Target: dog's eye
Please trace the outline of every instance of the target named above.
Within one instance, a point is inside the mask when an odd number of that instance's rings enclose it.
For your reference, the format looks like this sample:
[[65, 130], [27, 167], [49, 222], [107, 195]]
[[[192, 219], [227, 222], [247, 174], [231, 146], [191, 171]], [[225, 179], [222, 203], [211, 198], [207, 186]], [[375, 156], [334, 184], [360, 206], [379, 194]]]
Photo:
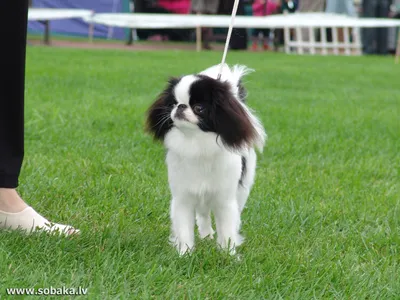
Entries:
[[177, 104], [173, 102], [169, 102], [167, 105], [167, 108], [171, 110], [177, 105]]
[[203, 105], [199, 104], [196, 104], [193, 108], [193, 109], [195, 113], [200, 114], [204, 113], [205, 109]]

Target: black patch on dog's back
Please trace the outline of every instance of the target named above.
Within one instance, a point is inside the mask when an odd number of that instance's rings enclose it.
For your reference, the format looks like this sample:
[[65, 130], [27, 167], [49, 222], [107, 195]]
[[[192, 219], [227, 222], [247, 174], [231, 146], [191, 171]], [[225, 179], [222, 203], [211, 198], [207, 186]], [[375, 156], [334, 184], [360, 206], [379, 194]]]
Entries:
[[238, 84], [239, 96], [240, 101], [243, 101], [241, 102], [246, 103], [247, 93], [247, 91], [244, 86], [242, 82], [242, 80], [240, 80]]
[[246, 173], [247, 163], [246, 159], [243, 155], [241, 158], [241, 176], [239, 181], [239, 185], [243, 185], [243, 180]]

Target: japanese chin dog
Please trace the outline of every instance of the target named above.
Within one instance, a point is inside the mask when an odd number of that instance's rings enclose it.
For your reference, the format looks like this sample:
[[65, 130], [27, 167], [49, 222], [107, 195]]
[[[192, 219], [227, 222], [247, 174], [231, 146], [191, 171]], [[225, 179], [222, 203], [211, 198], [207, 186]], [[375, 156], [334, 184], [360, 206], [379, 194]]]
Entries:
[[235, 253], [235, 247], [240, 245], [243, 240], [240, 233], [241, 220], [240, 216], [254, 182], [256, 167], [256, 149], [262, 152], [267, 135], [260, 121], [246, 105], [246, 90], [243, 85], [242, 77], [251, 71], [244, 66], [236, 65], [231, 68], [224, 64], [220, 79], [217, 77], [220, 69], [219, 64], [197, 74], [170, 79], [165, 89], [151, 106], [148, 111], [146, 129], [155, 139], [163, 142], [167, 152], [166, 157], [169, 184], [172, 195], [170, 210], [172, 229], [170, 240], [181, 255], [194, 249], [194, 228], [196, 222], [201, 239], [214, 236], [211, 218], [211, 211], [215, 219], [217, 235], [217, 243], [224, 249], [228, 249], [230, 253]]

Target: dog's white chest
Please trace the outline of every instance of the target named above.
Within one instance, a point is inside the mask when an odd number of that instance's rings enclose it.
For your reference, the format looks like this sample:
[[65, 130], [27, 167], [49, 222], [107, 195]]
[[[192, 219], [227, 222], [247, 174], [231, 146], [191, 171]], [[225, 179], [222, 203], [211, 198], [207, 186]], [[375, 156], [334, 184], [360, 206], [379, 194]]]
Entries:
[[171, 152], [170, 151], [167, 155], [168, 172], [170, 185], [173, 190], [177, 189], [181, 190], [185, 189], [190, 193], [200, 196], [212, 193], [216, 193], [222, 189], [231, 188], [233, 184], [239, 180], [241, 171], [239, 162], [240, 158], [239, 156], [222, 156], [211, 158], [183, 158]]

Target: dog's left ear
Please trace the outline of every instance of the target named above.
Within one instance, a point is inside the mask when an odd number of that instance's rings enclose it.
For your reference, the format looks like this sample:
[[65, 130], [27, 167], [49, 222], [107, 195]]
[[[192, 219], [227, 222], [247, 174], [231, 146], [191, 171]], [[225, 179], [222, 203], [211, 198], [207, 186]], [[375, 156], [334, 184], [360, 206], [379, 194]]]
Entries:
[[259, 140], [264, 138], [259, 134], [263, 134], [258, 127], [257, 120], [245, 106], [240, 99], [236, 99], [231, 90], [230, 84], [221, 82], [215, 86], [212, 92], [212, 100], [214, 107], [213, 111], [214, 115], [212, 116], [216, 133], [220, 136], [224, 146], [233, 150], [238, 150], [250, 147], [259, 146]]
[[176, 101], [173, 92], [174, 87], [176, 86], [180, 79], [174, 77], [169, 79], [167, 86], [165, 88], [159, 95], [155, 101], [150, 107], [147, 112], [147, 117], [145, 130], [149, 133], [153, 135], [154, 139], [162, 141], [167, 133], [172, 127], [172, 121], [170, 117], [170, 114], [174, 104]]

